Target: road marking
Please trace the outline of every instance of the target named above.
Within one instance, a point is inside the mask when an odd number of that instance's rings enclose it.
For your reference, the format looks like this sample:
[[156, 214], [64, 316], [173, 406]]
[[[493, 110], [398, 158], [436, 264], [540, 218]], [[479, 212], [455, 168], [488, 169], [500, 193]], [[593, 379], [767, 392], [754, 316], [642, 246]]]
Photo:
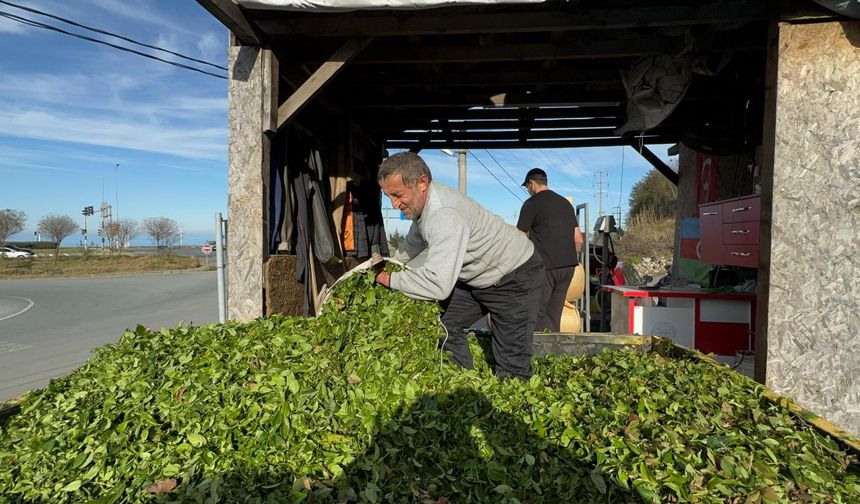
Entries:
[[24, 313], [34, 306], [35, 302], [27, 298], [16, 297], [8, 296], [4, 296], [5, 298], [10, 299], [16, 299], [25, 301], [29, 304], [26, 307], [15, 313], [8, 315], [4, 317], [0, 317], [0, 321], [5, 320]]
[[33, 347], [33, 345], [23, 345], [16, 343], [4, 340], [0, 340], [0, 354], [5, 354], [12, 353], [29, 349]]

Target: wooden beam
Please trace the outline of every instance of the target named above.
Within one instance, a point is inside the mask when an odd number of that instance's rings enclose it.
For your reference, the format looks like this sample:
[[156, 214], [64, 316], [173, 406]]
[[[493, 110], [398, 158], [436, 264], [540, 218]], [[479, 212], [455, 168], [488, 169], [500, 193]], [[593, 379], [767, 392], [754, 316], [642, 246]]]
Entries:
[[[566, 148], [612, 146], [630, 145], [629, 138], [603, 138], [598, 139], [552, 140], [516, 141], [456, 141], [452, 142], [442, 141], [432, 141], [422, 147], [426, 149], [439, 149], [443, 148], [456, 149], [507, 149], [530, 148]], [[678, 136], [650, 136], [645, 138], [645, 144], [666, 144], [678, 141]], [[388, 149], [408, 149], [418, 144], [414, 141], [408, 142], [392, 141], [385, 144]]]
[[196, 0], [199, 4], [231, 31], [238, 41], [244, 45], [261, 45], [262, 38], [257, 33], [255, 27], [251, 24], [242, 11], [236, 4], [229, 0]]
[[635, 150], [671, 182], [676, 186], [678, 186], [679, 180], [679, 174], [667, 165], [655, 154], [649, 149], [643, 145], [640, 145], [639, 138], [631, 142], [627, 139], [628, 144]]
[[[466, 71], [459, 73], [422, 72], [410, 69], [398, 72], [350, 72], [348, 78], [351, 86], [360, 87], [393, 87], [400, 88], [419, 87], [424, 88], [497, 86], [503, 83], [506, 86], [577, 84], [617, 84], [621, 86], [621, 77], [618, 68], [604, 69], [525, 71], [502, 71], [494, 72], [486, 71], [478, 72]], [[363, 67], [375, 70], [379, 70], [374, 67]]]
[[[534, 130], [476, 131], [461, 131], [453, 130], [449, 133], [438, 131], [433, 132], [421, 131], [393, 133], [386, 136], [390, 141], [415, 141], [428, 139], [432, 141], [443, 140], [464, 141], [473, 140], [491, 140], [495, 141], [508, 140], [517, 140], [524, 136], [528, 139], [567, 139], [590, 138], [614, 138], [620, 136], [614, 133], [616, 128], [605, 128], [554, 129]], [[665, 128], [655, 128], [656, 131], [649, 131], [650, 134], [664, 135], [670, 132]], [[672, 133], [681, 134], [677, 131]]]
[[368, 35], [380, 36], [465, 34], [480, 33], [513, 33], [557, 31], [602, 30], [735, 23], [761, 18], [764, 11], [764, 0], [750, 1], [717, 1], [702, 5], [669, 5], [598, 9], [581, 9], [577, 5], [565, 10], [536, 11], [533, 7], [521, 12], [444, 14], [434, 14], [430, 11], [420, 11], [408, 16], [385, 14], [312, 15], [300, 16], [292, 15], [272, 16], [269, 10], [254, 21], [267, 33], [278, 36], [317, 37], [342, 37]]
[[[377, 130], [387, 133], [393, 133], [408, 130], [445, 130], [445, 129], [458, 131], [471, 130], [518, 130], [523, 128], [524, 123], [522, 119], [506, 120], [449, 121], [444, 126], [439, 122], [430, 122], [426, 120], [413, 119], [415, 120], [403, 121], [395, 120], [382, 122]], [[599, 117], [601, 118], [533, 120], [528, 124], [528, 129], [546, 129], [610, 127], [617, 128], [623, 124], [623, 119], [612, 117]]]
[[355, 108], [387, 108], [401, 107], [420, 108], [446, 106], [482, 107], [545, 107], [591, 105], [614, 106], [626, 102], [624, 91], [579, 92], [573, 89], [568, 91], [559, 91], [543, 93], [527, 93], [523, 92], [503, 93], [489, 93], [438, 95], [431, 95], [421, 92], [406, 92], [389, 95], [380, 94], [366, 95], [353, 94], [348, 102]]
[[354, 56], [360, 52], [373, 40], [369, 37], [357, 38], [348, 40], [299, 87], [278, 109], [278, 128], [282, 126], [299, 111], [339, 72]]
[[[693, 40], [692, 47], [686, 37], [676, 34], [669, 35], [660, 33], [630, 37], [604, 34], [583, 34], [555, 42], [496, 43], [481, 45], [477, 39], [456, 42], [446, 41], [444, 45], [398, 39], [386, 44], [378, 44], [365, 51], [352, 62], [357, 65], [426, 64], [454, 64], [526, 61], [585, 60], [634, 58], [643, 56], [680, 53], [685, 50], [699, 51], [740, 52], [751, 50], [763, 50], [765, 40], [760, 30], [715, 31], [700, 34]], [[309, 63], [322, 62], [328, 55], [325, 48], [331, 44], [313, 44], [314, 40], [298, 40], [291, 46], [295, 49], [286, 56], [291, 60]]]
[[[684, 43], [683, 38], [658, 35], [630, 40], [621, 40], [613, 38], [590, 39], [586, 38], [576, 39], [561, 44], [549, 43], [497, 44], [485, 45], [412, 46], [404, 44], [391, 44], [370, 49], [355, 60], [356, 64], [369, 65], [385, 65], [394, 64], [498, 62], [591, 59], [636, 57], [669, 53], [679, 50]], [[303, 57], [300, 53], [295, 57]], [[311, 61], [315, 57], [310, 55]]]
[[572, 107], [552, 107], [548, 108], [530, 107], [517, 108], [511, 107], [478, 108], [454, 107], [421, 108], [417, 109], [389, 110], [384, 114], [380, 114], [378, 110], [369, 108], [356, 110], [357, 115], [372, 123], [383, 123], [401, 120], [408, 120], [425, 119], [429, 121], [436, 119], [461, 120], [516, 120], [521, 118], [532, 117], [538, 119], [560, 119], [610, 117], [626, 117], [625, 109], [620, 105], [603, 106], [591, 106], [587, 105]]

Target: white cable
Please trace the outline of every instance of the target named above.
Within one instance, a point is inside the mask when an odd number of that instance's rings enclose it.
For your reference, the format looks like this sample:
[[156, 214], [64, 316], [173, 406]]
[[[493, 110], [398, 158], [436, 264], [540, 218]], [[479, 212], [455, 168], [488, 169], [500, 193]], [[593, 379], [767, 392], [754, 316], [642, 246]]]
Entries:
[[441, 316], [439, 316], [438, 319], [444, 330], [446, 335], [440, 348], [440, 373], [442, 372], [444, 353], [445, 349], [445, 345], [447, 342], [449, 335], [447, 328], [442, 321]]

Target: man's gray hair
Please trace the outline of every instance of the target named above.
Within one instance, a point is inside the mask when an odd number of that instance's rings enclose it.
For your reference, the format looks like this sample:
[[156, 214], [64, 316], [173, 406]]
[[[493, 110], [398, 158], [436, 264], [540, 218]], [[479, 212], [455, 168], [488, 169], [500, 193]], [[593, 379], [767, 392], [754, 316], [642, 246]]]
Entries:
[[403, 182], [407, 187], [412, 188], [417, 185], [421, 176], [426, 174], [428, 181], [432, 181], [432, 176], [429, 168], [423, 159], [417, 154], [408, 151], [395, 154], [386, 159], [380, 166], [377, 179], [380, 184], [393, 175], [400, 175]]

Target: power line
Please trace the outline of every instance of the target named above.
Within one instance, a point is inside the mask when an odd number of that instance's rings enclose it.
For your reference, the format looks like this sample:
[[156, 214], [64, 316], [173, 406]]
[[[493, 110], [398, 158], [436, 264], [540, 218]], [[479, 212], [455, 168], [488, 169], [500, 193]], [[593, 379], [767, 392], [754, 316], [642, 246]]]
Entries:
[[533, 167], [529, 165], [516, 155], [514, 150], [512, 150], [508, 153], [521, 164], [528, 170], [529, 169]]
[[[573, 185], [575, 188], [576, 184], [570, 177], [569, 178], [565, 172], [559, 168], [555, 168], [558, 173], [563, 177], [572, 185]], [[574, 164], [564, 151], [565, 150], [560, 150], [561, 153], [567, 160], [571, 165], [575, 165]]]
[[226, 76], [217, 74], [183, 64], [174, 62], [135, 50], [90, 37], [74, 33], [43, 23], [3, 11], [0, 11], [0, 16], [23, 24], [56, 32], [84, 40], [108, 46], [123, 51], [168, 64], [176, 67], [227, 80]]
[[0, 0], [0, 4], [5, 4], [23, 10], [60, 21], [67, 24], [78, 27], [101, 34], [117, 38], [127, 42], [151, 49], [167, 53], [187, 60], [206, 65], [222, 70], [227, 71], [227, 68], [216, 64], [184, 55], [183, 54], [156, 46], [147, 44], [130, 38], [97, 28], [89, 26], [33, 8], [24, 6], [4, 0]]
[[517, 194], [512, 191], [498, 178], [494, 175], [474, 153], [470, 149], [469, 153], [485, 170], [489, 174], [501, 185], [510, 193], [520, 201], [524, 201]]
[[559, 168], [554, 165], [548, 154], [546, 154], [540, 149], [534, 149], [535, 154], [541, 159], [548, 169], [552, 169], [556, 173], [567, 180], [571, 185], [572, 187], [576, 187], [576, 183], [571, 179]]
[[515, 185], [521, 187], [524, 191], [528, 192], [522, 186], [522, 185], [517, 183], [517, 182], [511, 175], [501, 164], [492, 154], [489, 150], [485, 149], [484, 148], [484, 152], [490, 156], [493, 160], [512, 181]]

